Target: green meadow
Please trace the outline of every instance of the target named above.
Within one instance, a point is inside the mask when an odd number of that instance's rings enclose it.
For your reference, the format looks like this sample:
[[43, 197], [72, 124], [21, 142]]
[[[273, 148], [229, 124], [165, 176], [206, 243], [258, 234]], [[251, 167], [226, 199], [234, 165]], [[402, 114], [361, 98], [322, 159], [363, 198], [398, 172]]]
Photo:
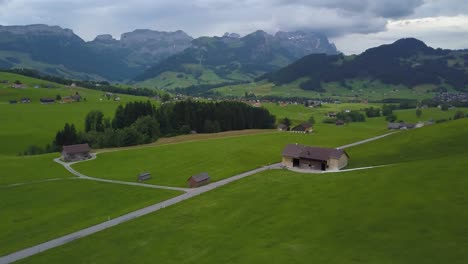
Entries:
[[101, 183], [68, 177], [67, 172], [63, 169], [61, 180], [46, 182], [39, 182], [10, 187], [0, 186], [0, 235], [0, 256], [50, 240], [108, 220], [170, 198], [177, 195], [176, 191], [158, 190], [124, 185]]
[[[0, 80], [8, 80], [12, 82], [19, 80], [28, 87], [20, 89], [10, 88], [11, 84], [0, 84], [0, 132], [0, 155], [15, 155], [20, 152], [25, 150], [29, 145], [37, 145], [42, 147], [51, 142], [57, 131], [63, 128], [65, 123], [74, 123], [80, 130], [84, 128], [84, 120], [87, 113], [92, 110], [99, 110], [103, 111], [106, 117], [112, 117], [117, 106], [126, 102], [147, 100], [147, 98], [128, 95], [119, 95], [122, 101], [118, 102], [108, 100], [103, 96], [103, 92], [81, 88], [73, 88], [14, 74], [4, 73], [0, 73]], [[76, 91], [87, 100], [78, 103], [43, 105], [38, 102], [41, 97], [49, 97], [54, 98], [58, 94], [63, 97], [75, 94]], [[29, 97], [33, 101], [29, 104], [9, 104], [9, 100], [19, 100], [24, 97]], [[36, 85], [43, 87], [48, 84], [52, 85], [56, 88], [32, 88]]]
[[348, 149], [347, 152], [351, 156], [350, 167], [360, 167], [364, 166], [392, 164], [406, 162], [410, 162], [416, 160], [433, 159], [437, 159], [449, 156], [458, 157], [462, 159], [467, 157], [467, 152], [468, 119], [461, 119], [417, 129], [399, 132], [393, 135], [371, 143]]
[[273, 83], [265, 81], [255, 82], [244, 84], [225, 86], [210, 90], [224, 96], [243, 97], [245, 93], [254, 94], [258, 96], [298, 97], [311, 98], [332, 98], [342, 100], [369, 99], [367, 100], [377, 101], [389, 98], [422, 99], [434, 97], [435, 93], [431, 91], [437, 87], [434, 85], [423, 85], [417, 86], [412, 89], [401, 85], [395, 85], [385, 84], [378, 81], [363, 80], [347, 81], [348, 89], [339, 83], [326, 83], [322, 84], [323, 88], [326, 92], [319, 92], [308, 90], [304, 90], [300, 88], [300, 84], [308, 79], [303, 78], [295, 81], [289, 84], [277, 85]]
[[[460, 147], [454, 148], [452, 143], [441, 144], [445, 139], [452, 137], [460, 139], [468, 124], [466, 119], [388, 136], [389, 143], [376, 141], [350, 149], [352, 159], [364, 159], [372, 158], [384, 160], [390, 159], [399, 163], [392, 166], [372, 169], [330, 174], [302, 174], [281, 170], [269, 171], [241, 180], [157, 212], [18, 262], [21, 263], [240, 263], [409, 263], [437, 264], [442, 263], [464, 264], [468, 258], [468, 230], [465, 225], [468, 220], [468, 183], [466, 159], [468, 155], [468, 140], [458, 140]], [[398, 157], [402, 145], [421, 145], [408, 148], [405, 156]], [[408, 156], [413, 156], [414, 160], [401, 163]], [[410, 142], [405, 137], [414, 132]], [[436, 149], [439, 154], [424, 152]], [[432, 140], [423, 139], [430, 133]]]
[[146, 183], [171, 186], [185, 186], [188, 178], [192, 175], [207, 171], [214, 182], [252, 169], [281, 161], [281, 152], [285, 145], [292, 143], [308, 144], [321, 146], [336, 147], [382, 134], [387, 131], [384, 123], [380, 120], [372, 120], [362, 124], [355, 123], [341, 127], [326, 125], [317, 126], [315, 132], [310, 134], [300, 134], [285, 132], [272, 131], [272, 133], [224, 138], [219, 138], [165, 145], [153, 146], [99, 154], [96, 160], [72, 165], [75, 169], [88, 176], [126, 181], [136, 181], [136, 175], [142, 172], [151, 172], [154, 177]]

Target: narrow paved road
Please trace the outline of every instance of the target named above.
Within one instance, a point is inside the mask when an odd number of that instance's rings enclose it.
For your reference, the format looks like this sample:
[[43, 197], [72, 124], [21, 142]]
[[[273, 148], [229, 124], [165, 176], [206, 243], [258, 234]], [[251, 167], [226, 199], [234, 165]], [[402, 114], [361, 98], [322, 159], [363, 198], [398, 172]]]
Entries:
[[[104, 182], [118, 184], [137, 186], [158, 189], [162, 189], [179, 191], [186, 192], [191, 191], [191, 189], [187, 188], [183, 188], [164, 186], [148, 184], [133, 182], [129, 182], [113, 180], [98, 178], [91, 177], [80, 173], [72, 168], [71, 165], [78, 163], [79, 162], [75, 162], [67, 163], [62, 161], [58, 158], [57, 158], [53, 160], [63, 166], [71, 173], [82, 179]], [[94, 153], [92, 158], [84, 161], [89, 161], [95, 159], [96, 155]]]
[[[56, 158], [54, 161], [63, 165], [68, 171], [82, 179], [113, 183], [146, 187], [150, 188], [176, 190], [185, 192], [184, 194], [170, 199], [118, 217], [114, 219], [101, 223], [59, 238], [18, 251], [0, 258], [0, 264], [6, 264], [14, 262], [53, 248], [63, 245], [80, 238], [87, 236], [128, 221], [151, 213], [209, 191], [260, 172], [272, 169], [278, 169], [282, 168], [281, 162], [256, 169], [222, 180], [197, 188], [192, 189], [153, 185], [147, 184], [118, 181], [89, 177], [74, 170], [71, 166], [76, 163], [65, 163]], [[395, 133], [394, 132], [350, 144], [338, 148], [341, 149], [359, 145], [385, 137]], [[373, 167], [357, 168], [350, 170], [368, 169]], [[96, 158], [95, 154], [92, 159]]]
[[352, 147], [363, 144], [373, 141], [389, 136], [393, 134], [398, 133], [398, 131], [394, 132], [393, 132], [378, 136], [364, 140], [350, 144], [339, 147], [336, 149], [343, 149], [347, 148]]

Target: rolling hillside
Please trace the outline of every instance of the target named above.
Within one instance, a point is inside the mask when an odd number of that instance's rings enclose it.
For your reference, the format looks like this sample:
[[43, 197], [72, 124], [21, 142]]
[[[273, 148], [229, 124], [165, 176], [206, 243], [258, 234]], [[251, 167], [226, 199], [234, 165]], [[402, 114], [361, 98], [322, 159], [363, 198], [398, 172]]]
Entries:
[[[140, 97], [128, 95], [118, 95], [122, 101], [117, 102], [109, 99], [103, 96], [104, 92], [76, 87], [71, 87], [10, 73], [0, 72], [0, 81], [7, 81], [10, 83], [0, 83], [0, 120], [0, 155], [5, 154], [14, 155], [21, 151], [25, 150], [28, 145], [35, 145], [44, 146], [50, 142], [58, 130], [63, 128], [65, 123], [74, 123], [80, 126], [84, 125], [84, 119], [87, 113], [92, 110], [102, 110], [106, 116], [112, 116], [118, 105], [126, 102], [148, 100], [146, 97]], [[39, 99], [43, 97], [55, 98], [58, 94], [62, 97], [75, 94], [77, 92], [84, 98], [80, 103], [44, 105], [40, 104]], [[31, 103], [27, 104], [9, 104], [10, 99], [19, 101], [22, 97], [27, 97], [31, 99]], [[17, 80], [24, 84], [26, 88], [12, 88], [11, 84]]]
[[308, 55], [281, 69], [264, 75], [256, 79], [256, 82], [241, 84], [232, 84], [206, 89], [198, 89], [188, 90], [186, 93], [242, 97], [246, 93], [263, 96], [322, 98], [333, 98], [341, 100], [367, 99], [372, 100], [382, 100], [388, 98], [412, 98], [417, 99], [432, 98], [438, 93], [443, 92], [468, 91], [468, 50], [449, 50], [433, 49], [417, 39], [401, 39], [392, 44], [372, 48], [359, 55], [348, 56], [316, 54]]

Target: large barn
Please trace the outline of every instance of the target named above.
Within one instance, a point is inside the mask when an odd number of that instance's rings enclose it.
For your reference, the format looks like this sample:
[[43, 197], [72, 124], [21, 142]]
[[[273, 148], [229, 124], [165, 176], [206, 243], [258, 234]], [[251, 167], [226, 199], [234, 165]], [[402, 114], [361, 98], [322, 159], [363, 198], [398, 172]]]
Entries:
[[289, 168], [294, 168], [316, 170], [322, 171], [333, 170], [338, 170], [343, 168], [347, 166], [349, 158], [348, 154], [342, 149], [324, 148], [300, 145], [296, 144], [290, 144], [285, 147], [282, 153], [282, 161], [283, 165]]
[[81, 144], [73, 145], [63, 146], [62, 155], [62, 160], [69, 162], [76, 161], [85, 160], [91, 158], [90, 151], [91, 150], [88, 144], [87, 143], [85, 144]]

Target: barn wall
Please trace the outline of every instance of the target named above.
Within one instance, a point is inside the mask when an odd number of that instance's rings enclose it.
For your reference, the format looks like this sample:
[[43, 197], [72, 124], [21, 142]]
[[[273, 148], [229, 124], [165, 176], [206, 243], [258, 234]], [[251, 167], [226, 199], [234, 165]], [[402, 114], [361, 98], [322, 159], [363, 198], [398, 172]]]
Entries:
[[329, 162], [329, 170], [338, 170], [343, 168], [347, 166], [348, 162], [348, 157], [344, 154], [339, 158], [341, 159], [330, 159]]
[[289, 157], [283, 157], [282, 162], [283, 165], [287, 167], [291, 167], [292, 169], [293, 165], [293, 158]]
[[307, 169], [317, 170], [321, 170], [321, 165], [322, 163], [320, 161], [304, 160], [301, 159], [300, 162], [300, 168]]

